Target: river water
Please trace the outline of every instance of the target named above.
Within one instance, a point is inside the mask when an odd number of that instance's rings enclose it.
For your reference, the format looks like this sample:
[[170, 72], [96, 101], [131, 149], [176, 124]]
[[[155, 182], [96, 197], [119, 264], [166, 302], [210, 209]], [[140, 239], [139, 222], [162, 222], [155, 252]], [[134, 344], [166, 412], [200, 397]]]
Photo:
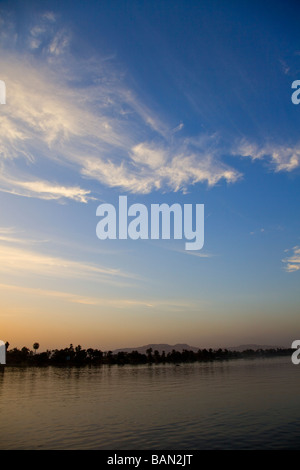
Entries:
[[220, 362], [173, 365], [104, 366], [100, 367], [65, 368], [49, 367], [37, 368], [6, 367], [0, 371], [0, 449], [95, 449], [118, 450], [187, 450], [222, 449], [300, 449], [300, 366], [293, 365], [289, 357], [246, 360], [240, 359]]

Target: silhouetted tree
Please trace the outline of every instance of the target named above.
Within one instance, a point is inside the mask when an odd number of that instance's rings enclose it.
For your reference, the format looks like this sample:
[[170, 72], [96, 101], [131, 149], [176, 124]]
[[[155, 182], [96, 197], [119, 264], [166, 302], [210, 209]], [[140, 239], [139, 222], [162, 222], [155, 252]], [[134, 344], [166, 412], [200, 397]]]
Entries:
[[154, 353], [154, 357], [155, 363], [159, 363], [160, 359], [160, 354], [158, 350], [155, 350]]
[[151, 347], [147, 349], [146, 352], [148, 359], [149, 362], [152, 362], [152, 353], [153, 349]]
[[[107, 364], [111, 365], [116, 364], [140, 364], [153, 363], [158, 364], [164, 362], [176, 364], [181, 363], [188, 363], [197, 361], [202, 362], [218, 360], [227, 360], [231, 359], [276, 356], [281, 356], [292, 355], [293, 349], [286, 349], [274, 348], [265, 350], [261, 349], [255, 350], [249, 349], [242, 352], [238, 351], [230, 351], [226, 349], [222, 350], [221, 348], [213, 350], [202, 349], [195, 352], [188, 350], [179, 351], [173, 350], [166, 355], [164, 350], [161, 355], [157, 349], [152, 356], [152, 348], [146, 349], [146, 354], [142, 354], [135, 350], [129, 353], [120, 351], [117, 354], [110, 351], [104, 353], [100, 350], [90, 348], [86, 350], [79, 345], [74, 349], [73, 345], [63, 349], [49, 350], [43, 353], [37, 354], [38, 342], [33, 345], [36, 354], [25, 346], [20, 350], [17, 348], [7, 351], [7, 364], [25, 364], [41, 366], [51, 365], [68, 366], [76, 365], [81, 366], [88, 364]], [[6, 343], [7, 349], [10, 343]]]

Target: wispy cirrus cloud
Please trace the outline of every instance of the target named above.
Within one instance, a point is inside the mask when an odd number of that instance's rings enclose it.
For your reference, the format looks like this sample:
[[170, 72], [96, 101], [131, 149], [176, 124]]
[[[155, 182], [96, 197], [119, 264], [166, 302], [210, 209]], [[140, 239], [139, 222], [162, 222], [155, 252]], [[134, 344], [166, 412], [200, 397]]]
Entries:
[[266, 160], [271, 162], [277, 172], [281, 171], [285, 171], [289, 172], [294, 170], [300, 166], [300, 143], [294, 146], [288, 146], [271, 144], [267, 143], [259, 146], [244, 139], [237, 144], [233, 150], [233, 153], [237, 155], [251, 158], [253, 160]]
[[[292, 171], [300, 165], [300, 151], [297, 146], [289, 147], [264, 145], [259, 147], [254, 143], [241, 141], [228, 150], [214, 135], [191, 139], [183, 135], [184, 122], [173, 128], [144, 103], [126, 84], [124, 76], [112, 62], [93, 58], [84, 59], [76, 57], [71, 53], [72, 34], [52, 11], [37, 16], [25, 33], [17, 31], [12, 18], [5, 22], [1, 34], [6, 42], [11, 37], [10, 47], [3, 51], [1, 72], [7, 84], [7, 104], [1, 108], [0, 125], [0, 190], [21, 196], [60, 201], [71, 200], [86, 203], [93, 198], [90, 181], [97, 182], [101, 185], [135, 193], [146, 194], [156, 190], [167, 191], [187, 191], [189, 186], [202, 183], [212, 187], [223, 181], [233, 184], [242, 177], [239, 171], [226, 163], [223, 158], [224, 154], [247, 156], [253, 159], [266, 159], [272, 162], [276, 171]], [[48, 162], [56, 167], [55, 180], [49, 178], [46, 169]], [[64, 168], [63, 177], [60, 169]]]
[[0, 190], [1, 191], [26, 197], [34, 197], [36, 194], [40, 199], [51, 200], [60, 200], [67, 199], [79, 202], [86, 203], [91, 199], [95, 199], [90, 196], [90, 190], [85, 190], [79, 187], [69, 187], [52, 184], [44, 181], [18, 181], [14, 180], [12, 184], [7, 184], [10, 182], [6, 180], [3, 184], [3, 186]]
[[300, 248], [299, 246], [295, 246], [292, 250], [292, 255], [291, 255], [281, 261], [284, 263], [284, 269], [288, 272], [294, 272], [300, 270]]
[[213, 186], [223, 179], [230, 183], [237, 181], [241, 176], [239, 172], [225, 165], [212, 153], [203, 151], [200, 162], [200, 151], [197, 153], [189, 149], [185, 143], [177, 143], [177, 147], [164, 144], [158, 145], [147, 142], [141, 142], [130, 149], [127, 161], [117, 165], [111, 161], [105, 162], [98, 158], [87, 158], [81, 170], [82, 174], [91, 178], [95, 178], [110, 187], [120, 187], [130, 192], [146, 194], [154, 190], [186, 191], [189, 186], [200, 182]]
[[[20, 53], [17, 46], [3, 55], [3, 77], [7, 83], [7, 106], [3, 110], [0, 129], [2, 178], [0, 175], [0, 184], [3, 190], [24, 196], [57, 199], [64, 198], [87, 202], [91, 197], [89, 190], [81, 187], [89, 178], [109, 187], [118, 187], [131, 192], [146, 193], [159, 189], [179, 191], [184, 190], [190, 185], [201, 182], [213, 185], [223, 179], [228, 182], [237, 181], [239, 172], [223, 163], [205, 147], [193, 150], [185, 138], [173, 136], [184, 127], [182, 122], [175, 130], [169, 126], [130, 90], [109, 64], [90, 59], [79, 63], [69, 52], [71, 33], [60, 26], [54, 14], [48, 13], [38, 18], [37, 22], [29, 29], [25, 43], [28, 48]], [[41, 162], [49, 160], [58, 166], [65, 166], [78, 181], [79, 185], [68, 185], [64, 182], [47, 180], [41, 170]], [[30, 169], [30, 179], [25, 171], [20, 172], [24, 161]], [[16, 179], [16, 162], [19, 173]]]
[[136, 279], [134, 275], [119, 269], [112, 268], [94, 264], [71, 260], [67, 258], [52, 256], [33, 250], [26, 249], [19, 246], [15, 246], [15, 240], [8, 235], [4, 235], [3, 242], [10, 242], [9, 244], [5, 243], [0, 244], [0, 272], [5, 273], [10, 273], [22, 275], [27, 274], [57, 278], [82, 279], [91, 279], [98, 280], [102, 282], [114, 283], [118, 284], [125, 280], [132, 281]]
[[0, 283], [0, 291], [11, 292], [35, 297], [45, 297], [49, 299], [56, 299], [75, 304], [79, 304], [94, 307], [92, 306], [108, 309], [138, 309], [139, 313], [142, 310], [146, 309], [146, 311], [150, 309], [160, 313], [163, 311], [179, 311], [198, 308], [196, 302], [175, 299], [171, 300], [147, 299], [126, 298], [106, 297], [102, 296], [96, 297], [87, 296], [69, 292], [47, 289], [43, 289], [32, 287], [10, 284]]
[[99, 306], [107, 308], [109, 307], [119, 309], [131, 307], [130, 308], [136, 307], [139, 308], [143, 307], [154, 308], [153, 304], [146, 300], [126, 299], [119, 299], [107, 297], [90, 297], [69, 292], [29, 287], [0, 283], [0, 290], [15, 292], [15, 293], [28, 295], [36, 297], [45, 297], [62, 300], [67, 302], [89, 306]]
[[7, 243], [20, 245], [34, 245], [38, 243], [43, 243], [47, 240], [39, 239], [39, 240], [28, 237], [28, 235], [23, 233], [20, 237], [20, 232], [14, 229], [16, 228], [12, 227], [0, 227], [0, 241]]

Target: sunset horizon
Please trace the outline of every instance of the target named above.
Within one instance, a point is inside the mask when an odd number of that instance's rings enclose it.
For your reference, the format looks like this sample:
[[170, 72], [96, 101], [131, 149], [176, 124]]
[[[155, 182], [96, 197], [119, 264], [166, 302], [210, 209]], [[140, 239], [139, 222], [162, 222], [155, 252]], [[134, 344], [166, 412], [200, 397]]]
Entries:
[[[21, 3], [2, 1], [0, 10], [1, 31], [0, 35], [2, 99], [0, 110], [1, 171], [0, 250], [1, 338], [15, 344], [30, 343], [34, 337], [49, 347], [74, 342], [113, 348], [133, 344], [159, 342], [217, 345], [252, 343], [290, 345], [298, 328], [300, 259], [299, 188], [300, 166], [298, 88], [299, 52], [295, 42], [298, 35], [294, 17], [279, 3], [268, 17], [267, 9], [257, 3], [233, 7], [220, 3], [217, 10], [208, 2], [191, 2], [189, 8], [178, 1], [172, 10], [164, 1], [159, 5], [133, 3], [128, 9], [118, 0], [113, 11], [108, 2], [90, 2], [88, 12], [80, 1], [73, 5], [54, 1]], [[152, 207], [175, 208], [159, 226], [159, 216], [151, 229]], [[280, 25], [285, 39], [284, 44], [275, 33]], [[201, 209], [203, 218], [198, 223], [195, 208]], [[112, 212], [105, 218], [105, 208]]]
[[299, 2], [278, 0], [271, 5], [257, 0], [88, 0], [0, 0], [0, 408], [1, 416], [0, 449], [93, 449], [108, 452], [100, 456], [100, 466], [127, 464], [142, 468], [169, 463], [192, 467], [201, 449], [299, 449], [300, 279], [300, 55]]

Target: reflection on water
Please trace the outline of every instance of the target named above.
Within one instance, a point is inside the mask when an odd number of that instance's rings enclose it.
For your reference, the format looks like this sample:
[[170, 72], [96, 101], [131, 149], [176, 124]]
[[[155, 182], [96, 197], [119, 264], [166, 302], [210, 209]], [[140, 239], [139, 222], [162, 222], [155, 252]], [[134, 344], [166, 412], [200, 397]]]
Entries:
[[219, 449], [300, 448], [300, 367], [292, 364], [290, 358], [280, 358], [189, 364], [179, 366], [169, 365], [110, 366], [77, 368], [10, 368], [0, 371], [0, 449], [107, 449], [120, 450], [133, 449], [178, 450]]

